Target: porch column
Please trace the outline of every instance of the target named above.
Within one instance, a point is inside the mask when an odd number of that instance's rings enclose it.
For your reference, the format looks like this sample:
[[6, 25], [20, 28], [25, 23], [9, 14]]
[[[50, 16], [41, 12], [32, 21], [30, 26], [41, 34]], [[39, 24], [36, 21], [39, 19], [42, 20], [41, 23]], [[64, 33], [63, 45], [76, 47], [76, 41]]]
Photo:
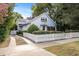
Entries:
[[18, 24], [17, 26], [17, 30], [19, 30], [20, 29]]
[[57, 27], [55, 25], [55, 31], [57, 31]]
[[43, 30], [43, 28], [44, 27], [40, 26], [40, 30]]
[[45, 26], [45, 31], [47, 31], [47, 26]]
[[55, 31], [57, 31], [57, 24], [55, 20]]

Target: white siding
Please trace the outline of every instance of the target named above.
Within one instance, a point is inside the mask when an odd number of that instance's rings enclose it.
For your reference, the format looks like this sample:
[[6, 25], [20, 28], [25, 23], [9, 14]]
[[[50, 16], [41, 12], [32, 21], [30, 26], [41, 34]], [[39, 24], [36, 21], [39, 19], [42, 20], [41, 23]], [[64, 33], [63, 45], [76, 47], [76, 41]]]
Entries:
[[[22, 30], [23, 32], [23, 30], [27, 30], [28, 29], [30, 25], [35, 24], [37, 27], [38, 25], [38, 27], [41, 31], [41, 28], [42, 30], [41, 25], [44, 24], [41, 20], [42, 17], [47, 18], [47, 22], [46, 25], [49, 26], [55, 27], [55, 22], [49, 17], [47, 13], [44, 13], [36, 17], [30, 21], [26, 19], [21, 19], [16, 21], [17, 26], [19, 26], [20, 23], [21, 24], [25, 24], [29, 23], [29, 24], [23, 27]], [[20, 29], [19, 27], [17, 28]]]
[[41, 21], [41, 17], [47, 18], [47, 24], [46, 22], [47, 26], [50, 26], [55, 27], [55, 23], [54, 22], [47, 14], [43, 14], [43, 15], [38, 16], [40, 17], [34, 18], [34, 21], [30, 23], [33, 24], [37, 25], [41, 30], [41, 25], [44, 23]]
[[25, 26], [23, 26], [22, 31], [25, 31], [31, 26], [29, 25]]

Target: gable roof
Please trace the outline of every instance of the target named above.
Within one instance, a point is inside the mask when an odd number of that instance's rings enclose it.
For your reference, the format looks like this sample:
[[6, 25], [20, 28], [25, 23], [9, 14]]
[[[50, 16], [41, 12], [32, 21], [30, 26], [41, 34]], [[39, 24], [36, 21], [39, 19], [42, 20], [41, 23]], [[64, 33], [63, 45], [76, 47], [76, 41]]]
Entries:
[[21, 19], [18, 21], [23, 21], [23, 20], [27, 23], [30, 23], [36, 20], [38, 20], [36, 19], [42, 16], [42, 15], [46, 15], [56, 26], [56, 22], [52, 19], [50, 17], [48, 14], [50, 13], [47, 12], [45, 12], [36, 17], [30, 20], [29, 19]]
[[32, 19], [30, 23], [36, 20], [38, 20], [36, 19], [42, 16], [42, 15], [46, 15], [50, 20], [52, 20], [53, 23], [54, 21], [55, 26], [56, 24], [56, 23], [53, 19], [51, 19], [49, 15], [48, 14], [50, 13], [47, 12], [45, 12], [36, 17]]

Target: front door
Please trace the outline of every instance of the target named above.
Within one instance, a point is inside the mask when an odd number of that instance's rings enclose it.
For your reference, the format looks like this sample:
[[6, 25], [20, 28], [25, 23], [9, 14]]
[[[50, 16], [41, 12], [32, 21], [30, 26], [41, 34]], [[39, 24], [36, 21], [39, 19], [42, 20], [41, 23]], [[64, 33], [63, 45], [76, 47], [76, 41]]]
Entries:
[[45, 26], [43, 26], [43, 30], [45, 30]]

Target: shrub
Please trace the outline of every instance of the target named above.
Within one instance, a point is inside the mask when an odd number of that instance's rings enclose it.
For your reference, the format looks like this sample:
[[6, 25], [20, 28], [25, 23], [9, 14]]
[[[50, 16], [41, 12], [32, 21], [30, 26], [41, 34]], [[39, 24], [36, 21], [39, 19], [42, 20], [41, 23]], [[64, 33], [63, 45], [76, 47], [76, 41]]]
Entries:
[[5, 24], [8, 29], [12, 29], [14, 27], [15, 23], [15, 19], [11, 16], [9, 17], [7, 17], [7, 18], [4, 24]]
[[6, 25], [0, 25], [0, 42], [3, 42], [8, 36], [10, 31], [9, 31], [7, 27], [4, 26]]
[[35, 31], [31, 34], [47, 34], [58, 33], [63, 33], [60, 31]]
[[39, 29], [36, 25], [32, 24], [27, 30], [28, 33], [31, 33], [35, 31], [38, 31]]
[[24, 32], [28, 32], [26, 31], [21, 31]]
[[17, 34], [18, 35], [22, 36], [24, 34], [22, 33], [24, 32], [21, 31], [17, 32]]

